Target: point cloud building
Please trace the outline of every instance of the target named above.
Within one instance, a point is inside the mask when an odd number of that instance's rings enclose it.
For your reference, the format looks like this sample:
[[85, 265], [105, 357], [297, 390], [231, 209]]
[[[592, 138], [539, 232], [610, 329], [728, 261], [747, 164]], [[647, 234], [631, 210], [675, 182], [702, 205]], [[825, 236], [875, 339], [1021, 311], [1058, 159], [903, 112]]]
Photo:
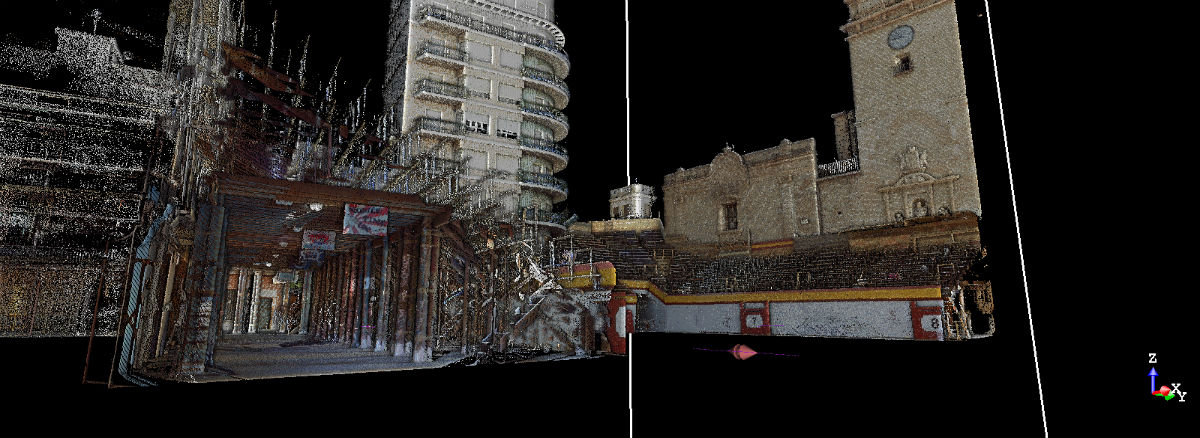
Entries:
[[555, 211], [554, 205], [568, 198], [566, 181], [553, 175], [567, 167], [568, 153], [560, 142], [568, 135], [569, 123], [564, 111], [571, 94], [564, 80], [570, 70], [563, 33], [555, 24], [553, 0], [452, 1], [396, 0], [392, 2], [386, 69], [384, 80], [384, 103], [403, 132], [415, 132], [427, 147], [436, 148], [441, 158], [466, 161], [465, 183], [491, 177], [484, 190], [474, 194], [477, 202], [500, 202], [502, 214], [522, 214], [525, 220], [544, 225], [555, 233], [565, 231], [565, 214]]
[[915, 218], [963, 212], [981, 213], [958, 29], [953, 1], [929, 0], [891, 1], [847, 0], [851, 20], [841, 28], [848, 35], [855, 109], [833, 115], [837, 156], [832, 163], [817, 164], [814, 139], [781, 142], [778, 146], [741, 155], [728, 148], [708, 164], [666, 175], [663, 189], [665, 236], [692, 243], [729, 245], [815, 236], [890, 224]]
[[625, 213], [616, 190], [610, 202], [614, 220], [571, 225], [572, 248], [585, 248], [589, 258], [614, 262], [613, 314], [627, 319], [616, 332], [724, 333], [832, 337], [944, 340], [988, 336], [994, 332], [992, 297], [979, 230], [981, 209], [954, 0], [847, 0], [850, 20], [843, 26], [851, 57], [854, 109], [833, 114], [836, 156], [829, 162], [819, 163], [814, 139], [784, 140], [776, 146], [743, 154], [727, 148], [706, 165], [676, 171], [664, 177], [662, 222]]

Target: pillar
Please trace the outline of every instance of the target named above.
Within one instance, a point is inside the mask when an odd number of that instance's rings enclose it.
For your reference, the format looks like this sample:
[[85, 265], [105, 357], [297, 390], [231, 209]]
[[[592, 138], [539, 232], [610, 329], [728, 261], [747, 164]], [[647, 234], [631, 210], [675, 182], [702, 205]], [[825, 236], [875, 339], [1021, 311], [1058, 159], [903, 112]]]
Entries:
[[395, 328], [394, 333], [394, 356], [411, 358], [412, 350], [411, 327], [413, 319], [412, 312], [414, 308], [413, 300], [415, 296], [414, 289], [414, 282], [413, 255], [416, 251], [412, 248], [416, 242], [414, 229], [406, 228], [401, 235], [400, 253], [398, 257], [400, 271], [398, 276], [399, 280], [396, 285], [397, 303], [394, 321]]
[[377, 287], [378, 280], [374, 275], [374, 264], [378, 262], [374, 260], [374, 239], [369, 239], [365, 244], [361, 274], [363, 281], [361, 297], [360, 317], [358, 346], [363, 349], [373, 349], [373, 329], [369, 326], [373, 323], [370, 313], [371, 297]]
[[391, 270], [390, 245], [389, 237], [385, 234], [382, 240], [382, 256], [379, 283], [379, 297], [377, 308], [376, 336], [374, 351], [381, 352], [387, 349], [388, 316], [390, 313], [391, 296], [390, 291], [391, 286], [389, 281]]
[[429, 314], [429, 295], [432, 288], [433, 263], [434, 243], [433, 231], [429, 227], [431, 220], [427, 217], [422, 225], [418, 275], [419, 279], [415, 299], [415, 311], [414, 336], [412, 356], [412, 362], [427, 362], [432, 361], [432, 351], [427, 341]]
[[257, 332], [256, 326], [258, 311], [258, 297], [260, 292], [260, 288], [262, 276], [261, 271], [255, 270], [253, 274], [253, 278], [250, 287], [250, 311], [247, 332], [252, 334]]
[[470, 335], [468, 315], [469, 311], [468, 304], [472, 295], [471, 290], [471, 265], [469, 261], [464, 264], [464, 273], [462, 286], [461, 303], [460, 325], [462, 329], [461, 342], [461, 353], [467, 354]]
[[245, 327], [247, 320], [245, 317], [246, 308], [245, 304], [248, 272], [243, 268], [238, 268], [237, 300], [235, 304], [235, 319], [234, 323], [233, 334], [241, 334], [245, 333]]
[[309, 313], [311, 309], [312, 293], [312, 270], [304, 271], [304, 278], [302, 294], [302, 306], [299, 325], [299, 334], [303, 335], [307, 335], [309, 330], [308, 327], [310, 318]]
[[228, 266], [226, 262], [226, 233], [228, 221], [227, 211], [224, 207], [224, 195], [219, 195], [220, 206], [213, 208], [216, 215], [213, 225], [214, 231], [211, 237], [213, 244], [210, 248], [210, 271], [211, 278], [207, 280], [211, 286], [211, 296], [209, 316], [209, 328], [206, 351], [206, 364], [211, 364], [217, 341], [221, 333], [221, 325], [222, 315], [225, 311], [224, 306], [226, 301], [228, 277]]
[[333, 332], [331, 338], [338, 341], [342, 340], [342, 332], [344, 324], [344, 314], [343, 310], [345, 306], [345, 285], [344, 268], [345, 254], [341, 254], [337, 259], [334, 265], [331, 269], [331, 283], [333, 294], [332, 316], [333, 322]]
[[348, 301], [348, 305], [346, 309], [348, 316], [347, 320], [349, 324], [347, 328], [346, 341], [353, 347], [357, 347], [362, 324], [359, 310], [361, 305], [362, 289], [362, 277], [361, 273], [362, 259], [362, 253], [360, 248], [356, 248], [350, 261], [350, 270], [351, 286], [349, 290], [350, 294]]
[[281, 314], [282, 298], [284, 287], [281, 285], [276, 286], [275, 277], [283, 271], [275, 271], [275, 275], [273, 277], [272, 285], [274, 290], [273, 295], [271, 313], [271, 319], [268, 326], [268, 330], [277, 332], [281, 330]]

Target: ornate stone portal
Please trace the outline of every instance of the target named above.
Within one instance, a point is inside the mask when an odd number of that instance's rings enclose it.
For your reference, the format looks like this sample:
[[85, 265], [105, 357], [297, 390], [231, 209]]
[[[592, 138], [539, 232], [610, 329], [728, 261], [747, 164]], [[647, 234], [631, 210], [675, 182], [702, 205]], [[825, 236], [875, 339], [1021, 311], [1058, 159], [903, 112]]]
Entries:
[[956, 212], [955, 181], [959, 179], [959, 175], [955, 174], [937, 177], [925, 172], [928, 166], [926, 152], [912, 145], [908, 150], [900, 154], [901, 174], [895, 183], [881, 187], [877, 190], [881, 196], [883, 209], [880, 213], [882, 217], [898, 220], [927, 216], [941, 212]]

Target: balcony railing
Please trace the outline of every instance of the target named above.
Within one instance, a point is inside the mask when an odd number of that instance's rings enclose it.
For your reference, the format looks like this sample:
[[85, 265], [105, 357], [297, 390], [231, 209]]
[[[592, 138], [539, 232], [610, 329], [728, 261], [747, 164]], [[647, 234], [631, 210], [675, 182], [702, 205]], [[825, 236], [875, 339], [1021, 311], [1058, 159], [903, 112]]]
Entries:
[[569, 127], [569, 123], [566, 115], [559, 110], [552, 107], [533, 103], [526, 101], [521, 101], [521, 110], [528, 113], [535, 114], [550, 118], [558, 121]]
[[523, 76], [532, 79], [550, 84], [561, 90], [569, 99], [570, 95], [570, 92], [565, 82], [555, 77], [552, 73], [529, 67], [523, 67], [521, 71]]
[[426, 117], [419, 117], [414, 119], [414, 129], [418, 130], [433, 131], [456, 135], [460, 135], [464, 134], [464, 128], [462, 124], [457, 121]]
[[457, 61], [468, 62], [469, 58], [466, 52], [464, 51], [427, 41], [422, 46], [419, 53], [439, 56]]
[[501, 26], [486, 23], [435, 5], [427, 5], [420, 9], [417, 15], [420, 19], [434, 18], [468, 28], [480, 32], [489, 34], [517, 42], [532, 45], [548, 51], [561, 57], [564, 63], [569, 63], [567, 55], [564, 49], [556, 43], [546, 38], [532, 34], [518, 31]]
[[515, 99], [502, 96], [498, 96], [498, 101], [500, 102], [519, 106], [521, 104], [521, 100], [519, 99]]
[[469, 95], [464, 87], [454, 84], [437, 81], [430, 79], [421, 79], [416, 84], [417, 93], [425, 92], [461, 99], [466, 99]]
[[521, 137], [520, 140], [520, 144], [525, 147], [536, 149], [555, 154], [561, 156], [565, 161], [568, 157], [568, 153], [566, 149], [557, 143], [550, 140], [540, 139], [535, 138]]
[[555, 212], [531, 208], [526, 208], [523, 213], [522, 216], [524, 220], [557, 224], [562, 225], [574, 215], [567, 210]]
[[859, 161], [857, 157], [852, 157], [852, 158], [836, 161], [831, 163], [821, 164], [817, 165], [817, 178], [839, 175], [847, 173], [854, 172], [859, 170]]
[[521, 182], [554, 188], [568, 195], [568, 191], [566, 181], [548, 174], [544, 174], [530, 171], [520, 170], [518, 173], [518, 180]]

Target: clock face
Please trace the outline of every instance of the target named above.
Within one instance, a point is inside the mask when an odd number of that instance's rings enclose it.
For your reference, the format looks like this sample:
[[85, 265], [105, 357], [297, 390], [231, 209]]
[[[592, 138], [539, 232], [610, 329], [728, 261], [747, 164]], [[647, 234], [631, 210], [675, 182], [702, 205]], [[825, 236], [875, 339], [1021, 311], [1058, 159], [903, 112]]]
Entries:
[[901, 49], [907, 46], [912, 41], [914, 32], [913, 27], [906, 25], [901, 25], [894, 29], [888, 36], [888, 45], [894, 49]]

